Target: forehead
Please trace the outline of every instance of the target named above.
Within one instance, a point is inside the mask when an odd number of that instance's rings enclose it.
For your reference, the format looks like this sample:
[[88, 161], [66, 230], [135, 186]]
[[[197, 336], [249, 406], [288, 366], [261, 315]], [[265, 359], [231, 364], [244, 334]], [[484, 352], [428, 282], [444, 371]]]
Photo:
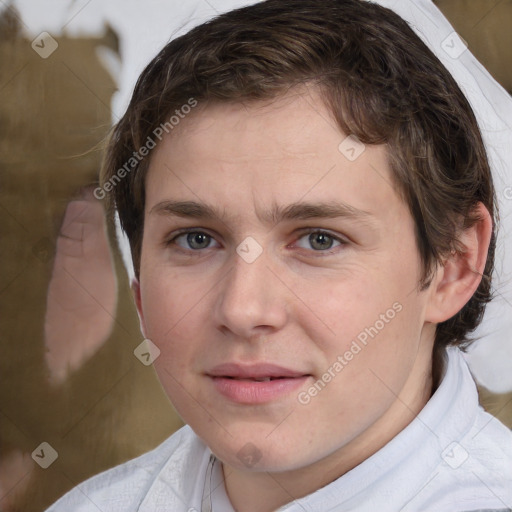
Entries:
[[362, 211], [378, 203], [383, 204], [398, 200], [393, 186], [385, 146], [365, 146], [352, 136], [341, 132], [333, 117], [316, 91], [304, 90], [264, 102], [240, 103], [216, 103], [198, 107], [164, 138], [153, 154], [147, 180], [147, 210], [170, 194], [175, 199], [196, 201], [201, 197], [226, 206], [233, 204], [262, 204], [267, 208], [275, 205], [295, 203], [300, 200], [338, 199]]
[[[330, 128], [337, 132], [335, 137], [336, 141], [341, 135], [331, 114], [326, 108], [318, 93], [308, 87], [270, 100], [245, 102], [214, 102], [201, 106], [182, 122], [176, 131], [167, 138], [172, 146], [172, 139], [179, 138], [179, 144], [195, 143], [198, 137], [204, 138], [201, 147], [202, 151], [212, 151], [217, 158], [227, 157], [231, 158], [238, 157], [242, 160], [253, 157], [256, 150], [261, 160], [285, 156], [301, 158], [316, 156], [321, 138], [326, 145], [332, 141], [325, 139], [325, 129]], [[323, 128], [321, 137], [311, 137], [319, 128]]]

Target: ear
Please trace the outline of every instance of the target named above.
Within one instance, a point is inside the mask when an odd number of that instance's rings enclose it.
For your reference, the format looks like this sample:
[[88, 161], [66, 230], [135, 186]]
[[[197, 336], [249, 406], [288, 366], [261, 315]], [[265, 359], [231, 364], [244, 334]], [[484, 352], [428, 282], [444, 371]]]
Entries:
[[140, 286], [139, 280], [135, 276], [131, 283], [131, 288], [139, 319], [140, 329], [144, 337], [147, 338], [146, 328], [145, 324], [143, 311], [142, 304]]
[[485, 266], [492, 232], [492, 220], [488, 210], [482, 203], [478, 203], [474, 213], [478, 218], [474, 225], [459, 234], [460, 250], [453, 250], [438, 268], [435, 276], [430, 286], [430, 295], [425, 320], [432, 323], [440, 323], [447, 320], [457, 314], [471, 298], [480, 284]]

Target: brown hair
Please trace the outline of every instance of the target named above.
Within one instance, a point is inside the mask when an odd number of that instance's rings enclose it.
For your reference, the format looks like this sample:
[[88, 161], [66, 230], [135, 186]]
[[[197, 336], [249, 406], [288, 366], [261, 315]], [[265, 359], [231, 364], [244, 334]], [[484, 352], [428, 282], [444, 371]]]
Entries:
[[[144, 186], [150, 155], [139, 160], [139, 152], [153, 144], [163, 128], [169, 132], [173, 127], [169, 117], [191, 103], [252, 101], [273, 98], [300, 84], [312, 84], [318, 88], [343, 133], [357, 136], [364, 144], [386, 144], [397, 189], [408, 205], [415, 222], [418, 247], [423, 263], [422, 287], [427, 286], [437, 265], [450, 251], [457, 250], [457, 234], [477, 221], [474, 215], [476, 203], [481, 201], [495, 218], [494, 190], [486, 152], [475, 117], [467, 100], [450, 74], [404, 20], [390, 10], [364, 0], [268, 0], [215, 17], [167, 44], [141, 74], [126, 113], [111, 133], [102, 174], [102, 186], [109, 184], [109, 204], [118, 211], [121, 223], [130, 241], [135, 270], [138, 276], [143, 228], [145, 190]], [[467, 345], [469, 333], [480, 323], [486, 303], [490, 300], [490, 279], [493, 267], [495, 238], [494, 229], [483, 278], [475, 294], [458, 314], [437, 326], [436, 345], [438, 349], [449, 344]], [[123, 167], [123, 179], [113, 181]]]

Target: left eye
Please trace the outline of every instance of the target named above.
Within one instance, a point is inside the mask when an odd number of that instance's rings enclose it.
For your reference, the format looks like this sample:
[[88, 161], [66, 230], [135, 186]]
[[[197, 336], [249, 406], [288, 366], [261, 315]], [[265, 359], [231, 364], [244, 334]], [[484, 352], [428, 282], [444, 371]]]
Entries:
[[204, 232], [197, 231], [180, 234], [172, 240], [179, 246], [185, 249], [199, 250], [209, 248], [211, 243], [214, 241], [213, 237]]
[[326, 251], [333, 248], [338, 246], [343, 245], [344, 242], [338, 238], [325, 232], [321, 231], [316, 231], [307, 234], [301, 237], [297, 242], [297, 246], [306, 249], [312, 249], [316, 251]]

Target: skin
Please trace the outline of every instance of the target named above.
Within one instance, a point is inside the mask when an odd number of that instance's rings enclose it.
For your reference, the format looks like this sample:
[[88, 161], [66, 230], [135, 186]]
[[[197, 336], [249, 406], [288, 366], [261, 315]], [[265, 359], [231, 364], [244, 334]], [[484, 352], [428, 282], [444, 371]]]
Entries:
[[[310, 493], [336, 479], [377, 451], [411, 422], [432, 395], [431, 356], [436, 323], [453, 316], [469, 299], [479, 283], [490, 235], [490, 217], [482, 205], [483, 221], [460, 237], [469, 249], [462, 255], [453, 255], [440, 265], [430, 288], [420, 291], [421, 264], [415, 240], [413, 218], [393, 187], [385, 146], [370, 146], [354, 161], [349, 161], [337, 148], [345, 138], [313, 89], [301, 91], [265, 103], [209, 105], [188, 117], [155, 149], [148, 174], [140, 275], [133, 288], [143, 331], [162, 351], [154, 364], [163, 386], [181, 416], [222, 461], [228, 496], [238, 512], [266, 512]], [[311, 375], [300, 388], [271, 402], [256, 405], [234, 403], [219, 393], [207, 374], [214, 366], [227, 362], [249, 363], [270, 362]], [[395, 303], [402, 308], [307, 405], [298, 402], [298, 392], [308, 390], [348, 349], [363, 329], [374, 325]], [[339, 217], [272, 219], [266, 214], [275, 207], [282, 209], [293, 203], [341, 203], [348, 205], [349, 213]], [[216, 207], [223, 218], [174, 215], [165, 206], [170, 201], [191, 201]], [[264, 251], [253, 263], [247, 263], [235, 250], [247, 236], [254, 238]], [[212, 236], [191, 247], [186, 235], [178, 236], [185, 227]], [[239, 455], [241, 448], [260, 460], [251, 466]], [[309, 234], [320, 229], [334, 238], [309, 238]], [[317, 240], [333, 245], [326, 249]]]
[[56, 385], [62, 384], [71, 372], [78, 369], [105, 343], [112, 331], [116, 308], [117, 284], [107, 234], [103, 208], [100, 202], [93, 197], [91, 191], [86, 190], [82, 199], [73, 201], [68, 204], [57, 243], [55, 260], [52, 275], [49, 283], [45, 321], [45, 357], [48, 365], [50, 382]]

